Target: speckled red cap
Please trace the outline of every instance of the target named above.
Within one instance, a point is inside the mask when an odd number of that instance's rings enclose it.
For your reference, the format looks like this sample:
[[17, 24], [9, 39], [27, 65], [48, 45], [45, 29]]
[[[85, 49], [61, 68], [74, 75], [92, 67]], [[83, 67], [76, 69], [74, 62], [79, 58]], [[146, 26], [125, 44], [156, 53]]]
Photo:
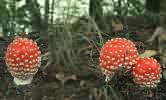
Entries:
[[161, 74], [161, 69], [160, 64], [156, 61], [157, 60], [151, 57], [143, 57], [142, 59], [141, 57], [138, 61], [137, 59], [137, 64], [135, 64], [134, 68], [133, 66], [133, 71], [134, 79], [135, 83], [136, 83], [142, 86], [151, 87], [156, 87], [159, 82], [160, 82]]
[[137, 60], [139, 55], [136, 46], [135, 48], [135, 44], [129, 40], [128, 40], [124, 38], [114, 38], [112, 39], [107, 41], [103, 46], [100, 52], [100, 56], [99, 58], [100, 62], [100, 66], [102, 71], [105, 75], [110, 75], [112, 76], [116, 70], [120, 67], [123, 67], [129, 70], [131, 69], [132, 65], [136, 63], [136, 59]]
[[39, 49], [39, 47], [38, 47], [36, 42], [30, 39], [18, 37], [17, 37], [12, 41], [14, 42], [10, 43], [7, 49], [7, 51], [5, 57], [6, 64], [10, 73], [11, 73], [13, 77], [15, 77], [19, 79], [25, 80], [32, 76], [38, 71], [38, 67], [40, 66], [41, 62], [41, 53]]

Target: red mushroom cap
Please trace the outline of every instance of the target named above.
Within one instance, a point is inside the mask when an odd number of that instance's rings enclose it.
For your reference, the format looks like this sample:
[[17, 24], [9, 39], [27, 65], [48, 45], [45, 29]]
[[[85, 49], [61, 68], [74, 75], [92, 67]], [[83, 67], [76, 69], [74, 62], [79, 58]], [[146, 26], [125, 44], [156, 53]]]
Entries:
[[9, 45], [7, 49], [6, 56], [5, 54], [5, 59], [8, 69], [11, 73], [13, 77], [15, 77], [19, 79], [25, 80], [29, 78], [29, 77], [34, 75], [38, 70], [39, 65], [40, 67], [41, 61], [40, 63], [41, 59], [41, 55], [40, 57], [41, 51], [40, 53], [39, 47], [38, 47], [36, 42], [30, 39], [24, 38], [16, 37], [14, 41], [11, 43]]
[[135, 66], [133, 68], [134, 81], [138, 84], [142, 86], [152, 87], [156, 87], [156, 85], [160, 82], [161, 74], [161, 69], [160, 65], [154, 58], [150, 57], [151, 58], [147, 57], [142, 57], [144, 58], [139, 58], [141, 59], [137, 60], [137, 64], [135, 64]]
[[134, 43], [129, 40], [128, 40], [124, 38], [114, 38], [112, 39], [107, 41], [104, 45], [101, 50], [99, 59], [100, 61], [100, 65], [102, 72], [106, 75], [110, 75], [114, 74], [114, 73], [119, 67], [123, 67], [127, 69], [131, 69], [131, 66], [136, 63], [136, 61], [138, 58], [138, 53], [137, 48], [136, 48]]

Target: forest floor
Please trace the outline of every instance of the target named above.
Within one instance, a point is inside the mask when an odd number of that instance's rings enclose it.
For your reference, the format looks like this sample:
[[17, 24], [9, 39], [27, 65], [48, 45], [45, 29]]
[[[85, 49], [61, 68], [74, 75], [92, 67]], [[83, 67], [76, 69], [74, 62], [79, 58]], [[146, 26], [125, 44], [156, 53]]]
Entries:
[[[6, 50], [8, 44], [10, 43], [11, 39], [6, 39], [8, 40], [4, 40], [0, 41], [0, 48], [1, 46], [0, 56], [0, 100], [166, 100], [166, 81], [162, 77], [160, 84], [156, 87], [158, 88], [150, 89], [146, 88], [136, 85], [133, 81], [131, 72], [128, 72], [124, 74], [118, 73], [115, 76], [112, 80], [110, 84], [104, 82], [105, 78], [101, 73], [100, 71], [96, 70], [96, 67], [98, 67], [98, 59], [99, 55], [97, 51], [96, 55], [92, 56], [88, 55], [82, 56], [83, 62], [81, 65], [77, 65], [82, 69], [75, 73], [69, 73], [65, 81], [61, 81], [56, 77], [55, 73], [43, 73], [40, 69], [34, 77], [34, 78], [31, 84], [24, 86], [16, 86], [13, 82], [13, 78], [7, 70], [4, 59], [4, 54]], [[141, 49], [156, 49], [156, 45], [152, 46], [145, 42], [152, 34], [154, 30], [154, 28], [150, 26], [146, 27], [142, 26], [138, 26], [130, 25], [129, 30], [128, 28], [128, 33], [130, 33], [132, 37], [136, 37], [132, 40], [134, 40], [138, 42], [143, 43], [143, 45], [137, 45], [138, 48], [141, 52]], [[119, 35], [117, 34], [110, 34], [115, 37]], [[44, 52], [45, 47], [41, 47], [41, 48]], [[155, 56], [156, 59], [159, 59], [158, 56]], [[41, 65], [44, 66], [45, 62]], [[89, 58], [93, 58], [90, 61]], [[45, 43], [47, 46], [47, 41]], [[38, 44], [41, 45], [41, 43]]]

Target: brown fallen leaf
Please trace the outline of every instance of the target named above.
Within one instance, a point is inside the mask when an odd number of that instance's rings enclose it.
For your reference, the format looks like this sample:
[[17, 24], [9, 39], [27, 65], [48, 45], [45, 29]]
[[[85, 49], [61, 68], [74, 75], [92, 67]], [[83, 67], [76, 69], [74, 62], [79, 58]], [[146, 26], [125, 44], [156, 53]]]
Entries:
[[86, 83], [86, 81], [82, 80], [80, 82], [80, 86], [83, 87]]
[[155, 50], [145, 50], [144, 53], [140, 54], [140, 57], [149, 57], [154, 56], [158, 54], [159, 54], [159, 52]]
[[56, 75], [56, 79], [60, 80], [63, 84], [64, 83], [70, 80], [77, 80], [77, 76], [73, 74], [71, 75], [66, 75], [62, 73], [57, 73]]
[[95, 98], [95, 100], [103, 100], [101, 99], [102, 97], [102, 91], [96, 88], [93, 89], [93, 94]]
[[123, 29], [123, 24], [116, 18], [112, 18], [111, 21], [114, 33], [115, 32], [122, 31]]
[[64, 100], [73, 100], [71, 98], [73, 97], [64, 97]]
[[5, 38], [4, 34], [0, 32], [0, 40], [5, 40]]

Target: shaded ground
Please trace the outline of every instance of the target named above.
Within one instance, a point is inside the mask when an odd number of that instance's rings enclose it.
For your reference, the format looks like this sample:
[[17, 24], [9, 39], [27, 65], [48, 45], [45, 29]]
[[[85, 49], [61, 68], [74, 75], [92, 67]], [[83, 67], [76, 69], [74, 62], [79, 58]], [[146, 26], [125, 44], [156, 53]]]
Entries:
[[[32, 84], [25, 86], [17, 86], [13, 83], [13, 79], [8, 71], [7, 72], [6, 66], [4, 60], [4, 53], [6, 50], [7, 46], [11, 40], [7, 39], [8, 40], [4, 40], [0, 41], [0, 77], [0, 100], [166, 100], [166, 80], [162, 79], [161, 78], [161, 82], [156, 89], [148, 89], [140, 87], [139, 86], [134, 84], [132, 78], [131, 72], [126, 72], [126, 74], [121, 74], [121, 72], [118, 72], [113, 79], [110, 86], [104, 82], [104, 76], [102, 76], [101, 72], [96, 68], [98, 65], [98, 55], [99, 57], [97, 50], [93, 50], [91, 51], [95, 52], [93, 56], [87, 55], [82, 55], [83, 63], [79, 66], [81, 70], [72, 74], [76, 77], [74, 78], [70, 78], [63, 83], [55, 77], [55, 73], [52, 71], [49, 73], [45, 74], [39, 69], [38, 73], [36, 74], [32, 83]], [[134, 38], [132, 39], [138, 42], [143, 42], [144, 46], [139, 48], [140, 50], [143, 49], [156, 49], [155, 45], [154, 47], [149, 45], [145, 42], [147, 40], [154, 30], [154, 29], [150, 27], [136, 26], [131, 25], [129, 30], [127, 32], [131, 34], [130, 36]], [[43, 53], [44, 53], [46, 48], [47, 48], [47, 41], [43, 41], [38, 43], [41, 47]], [[121, 35], [116, 33], [110, 35], [114, 37]], [[45, 62], [43, 62], [42, 66], [44, 66]], [[72, 76], [70, 72], [68, 76]], [[108, 38], [108, 37], [103, 35], [103, 37]], [[92, 60], [88, 59], [92, 57]], [[158, 59], [157, 55], [156, 58]], [[139, 47], [139, 45], [136, 46]]]

